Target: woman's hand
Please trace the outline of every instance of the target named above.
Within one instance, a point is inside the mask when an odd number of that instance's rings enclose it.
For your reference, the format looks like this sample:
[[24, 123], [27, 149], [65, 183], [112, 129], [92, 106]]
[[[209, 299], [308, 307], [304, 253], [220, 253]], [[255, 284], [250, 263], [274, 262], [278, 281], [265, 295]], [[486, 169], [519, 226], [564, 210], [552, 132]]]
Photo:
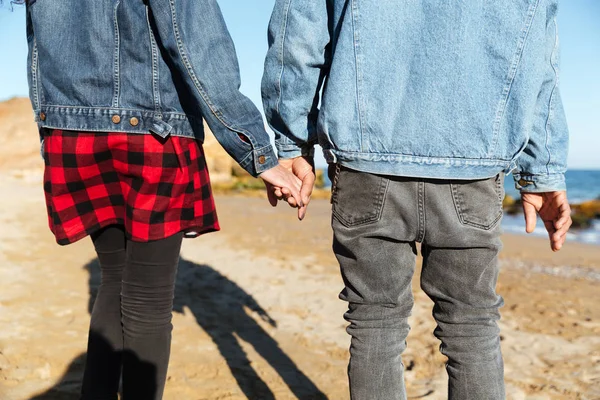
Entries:
[[269, 202], [274, 208], [278, 203], [278, 198], [275, 194], [275, 190], [280, 190], [295, 201], [297, 207], [301, 208], [305, 207], [301, 197], [300, 190], [302, 186], [302, 181], [298, 178], [289, 170], [280, 165], [276, 166], [260, 174], [260, 178], [264, 181], [267, 191]]
[[300, 193], [303, 204], [299, 205], [293, 197], [291, 197], [285, 188], [279, 188], [275, 187], [274, 193], [276, 198], [278, 199], [287, 201], [290, 206], [298, 209], [298, 216], [299, 220], [303, 220], [306, 214], [308, 205], [313, 191], [316, 178], [315, 172], [314, 161], [312, 158], [306, 157], [299, 157], [291, 159], [280, 159], [279, 164], [294, 174], [302, 183]]

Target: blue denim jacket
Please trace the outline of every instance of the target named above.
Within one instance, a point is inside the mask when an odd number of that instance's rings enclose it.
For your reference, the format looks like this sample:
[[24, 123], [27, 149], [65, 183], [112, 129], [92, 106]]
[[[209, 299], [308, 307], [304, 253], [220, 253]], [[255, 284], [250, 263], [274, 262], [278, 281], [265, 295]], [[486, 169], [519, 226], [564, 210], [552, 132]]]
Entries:
[[354, 169], [375, 173], [441, 179], [473, 179], [491, 177], [502, 171], [514, 173], [518, 188], [532, 192], [564, 190], [568, 140], [568, 131], [558, 86], [559, 51], [556, 20], [557, 0], [447, 1], [419, 0], [277, 0], [269, 27], [269, 46], [262, 88], [266, 116], [276, 135], [279, 157], [288, 158], [310, 153], [317, 142], [323, 146], [327, 162], [337, 162]]
[[240, 78], [235, 50], [216, 0], [113, 0], [89, 1], [27, 0], [27, 34], [29, 45], [29, 71], [30, 97], [40, 127], [86, 131], [112, 131], [155, 134], [165, 137], [169, 134], [204, 139], [202, 118], [204, 118], [220, 143], [246, 170], [255, 176], [276, 165], [277, 161], [261, 115], [253, 103], [239, 92]]

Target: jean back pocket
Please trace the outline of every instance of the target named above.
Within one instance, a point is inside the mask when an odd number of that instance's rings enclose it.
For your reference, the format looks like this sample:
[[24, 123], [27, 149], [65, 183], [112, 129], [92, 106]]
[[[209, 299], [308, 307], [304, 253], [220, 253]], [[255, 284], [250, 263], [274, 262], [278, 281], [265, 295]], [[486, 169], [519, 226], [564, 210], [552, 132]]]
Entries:
[[500, 174], [495, 177], [482, 180], [459, 182], [452, 182], [451, 187], [455, 208], [459, 219], [462, 224], [467, 225], [486, 230], [490, 230], [497, 225], [503, 215], [502, 204], [504, 195], [503, 182], [503, 174]]
[[334, 184], [332, 198], [333, 207], [332, 205], [333, 216], [344, 225], [349, 227], [368, 224], [378, 221], [381, 217], [389, 182], [387, 178], [377, 175], [352, 170], [342, 167], [337, 170], [337, 175], [334, 179]]

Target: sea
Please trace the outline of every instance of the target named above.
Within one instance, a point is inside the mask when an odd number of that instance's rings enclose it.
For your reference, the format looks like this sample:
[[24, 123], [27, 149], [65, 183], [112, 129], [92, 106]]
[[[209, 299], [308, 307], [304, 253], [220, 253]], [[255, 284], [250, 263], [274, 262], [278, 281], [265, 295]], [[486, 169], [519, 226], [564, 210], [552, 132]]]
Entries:
[[[595, 199], [600, 199], [600, 170], [569, 170], [566, 175], [568, 197], [571, 204], [576, 204]], [[600, 220], [595, 220], [589, 229], [572, 229], [568, 236], [568, 240], [578, 242], [596, 245], [600, 245]], [[523, 215], [505, 215], [502, 222], [504, 231], [508, 233], [517, 234], [525, 234], [525, 225]], [[514, 185], [514, 181], [512, 175], [508, 175], [505, 181], [505, 188], [506, 194], [514, 198], [518, 198], [519, 194]], [[538, 221], [536, 229], [531, 235], [543, 237], [548, 237], [542, 222]], [[326, 187], [330, 187], [331, 183], [328, 179], [325, 172], [325, 179]]]

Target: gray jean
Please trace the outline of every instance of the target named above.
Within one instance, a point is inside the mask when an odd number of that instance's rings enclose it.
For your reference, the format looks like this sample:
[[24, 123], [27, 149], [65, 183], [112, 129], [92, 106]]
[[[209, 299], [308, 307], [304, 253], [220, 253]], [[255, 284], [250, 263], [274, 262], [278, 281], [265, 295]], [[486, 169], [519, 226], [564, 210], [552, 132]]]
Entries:
[[505, 398], [502, 357], [497, 322], [503, 301], [495, 292], [498, 273], [498, 254], [502, 245], [500, 240], [503, 190], [503, 175], [479, 181], [444, 181], [374, 175], [338, 167], [333, 180], [333, 208], [334, 252], [340, 264], [345, 287], [339, 297], [350, 304], [345, 319], [350, 323], [347, 330], [351, 337], [349, 373], [351, 399], [383, 400], [406, 399], [401, 355], [405, 349], [409, 326], [407, 320], [413, 306], [411, 283], [415, 268], [417, 242], [422, 243], [423, 266], [421, 276], [421, 288], [434, 301], [433, 315], [437, 323], [434, 335], [441, 340], [441, 352], [449, 358], [446, 367], [449, 378], [448, 398], [454, 400], [493, 400]]

